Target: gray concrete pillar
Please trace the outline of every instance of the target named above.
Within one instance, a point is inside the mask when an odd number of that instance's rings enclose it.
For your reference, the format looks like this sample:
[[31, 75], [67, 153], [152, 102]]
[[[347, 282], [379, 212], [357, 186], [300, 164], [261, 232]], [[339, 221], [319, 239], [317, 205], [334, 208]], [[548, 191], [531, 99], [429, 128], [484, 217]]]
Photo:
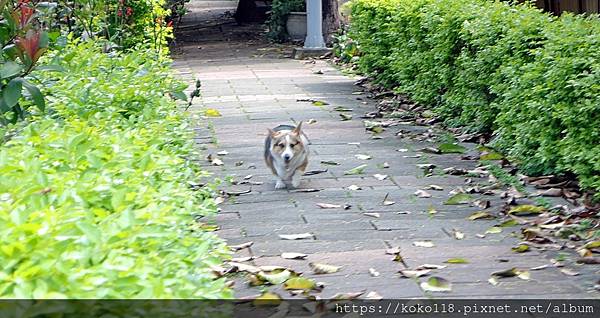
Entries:
[[304, 45], [304, 49], [325, 49], [325, 43], [323, 37], [322, 22], [322, 0], [306, 0], [307, 4], [307, 34]]

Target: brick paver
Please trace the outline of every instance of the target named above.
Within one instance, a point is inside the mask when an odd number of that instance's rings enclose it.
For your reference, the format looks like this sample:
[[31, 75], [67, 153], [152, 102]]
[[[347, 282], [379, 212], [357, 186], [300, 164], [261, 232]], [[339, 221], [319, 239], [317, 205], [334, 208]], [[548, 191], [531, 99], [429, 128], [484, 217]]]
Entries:
[[[418, 150], [435, 144], [396, 137], [395, 133], [402, 129], [409, 131], [427, 131], [428, 127], [404, 125], [389, 128], [376, 139], [365, 130], [360, 116], [375, 109], [376, 100], [370, 99], [353, 84], [354, 78], [346, 76], [325, 61], [300, 61], [289, 59], [290, 48], [268, 45], [257, 35], [261, 26], [238, 27], [225, 23], [218, 29], [204, 29], [180, 36], [174, 65], [183, 78], [192, 82], [196, 77], [202, 80], [202, 96], [191, 108], [196, 111], [211, 108], [217, 109], [223, 117], [203, 119], [197, 129], [197, 142], [204, 155], [227, 151], [227, 155], [220, 156], [224, 166], [212, 166], [203, 157], [199, 159], [204, 168], [223, 180], [241, 180], [251, 174], [250, 181], [263, 184], [233, 186], [225, 181], [218, 188], [227, 191], [251, 190], [249, 194], [233, 197], [221, 205], [217, 221], [220, 227], [219, 234], [231, 244], [255, 242], [250, 248], [240, 251], [237, 256], [256, 256], [251, 264], [288, 266], [327, 284], [321, 295], [326, 298], [338, 292], [375, 291], [387, 298], [427, 297], [416, 280], [399, 278], [398, 270], [405, 268], [385, 253], [386, 249], [399, 247], [407, 265], [413, 268], [423, 264], [443, 264], [448, 267], [433, 271], [434, 275], [443, 277], [453, 282], [453, 292], [434, 295], [439, 297], [574, 298], [598, 297], [592, 289], [599, 267], [591, 265], [580, 266], [567, 262], [567, 266], [581, 274], [574, 277], [565, 275], [555, 266], [531, 272], [531, 279], [506, 278], [497, 287], [489, 283], [490, 273], [514, 267], [525, 269], [551, 264], [550, 259], [558, 255], [556, 250], [534, 248], [529, 253], [517, 254], [510, 250], [518, 241], [519, 227], [505, 228], [502, 233], [479, 236], [499, 221], [470, 221], [465, 218], [480, 208], [464, 205], [443, 205], [451, 190], [465, 185], [465, 177], [436, 174], [426, 178], [417, 164], [432, 163], [441, 169], [453, 166], [474, 169], [478, 161], [460, 160], [461, 155], [427, 155]], [[262, 145], [268, 127], [308, 120], [317, 121], [303, 126], [312, 143], [309, 170], [328, 170], [323, 173], [305, 177], [301, 185], [303, 189], [313, 188], [321, 191], [308, 193], [274, 189], [274, 180], [262, 160]], [[312, 276], [308, 262], [321, 262], [343, 267], [340, 273]], [[443, 191], [429, 190], [433, 198], [416, 198], [414, 192], [430, 184], [442, 185]], [[291, 241], [279, 239], [278, 234], [306, 233], [314, 233], [313, 239]], [[235, 287], [239, 297], [257, 294], [259, 290], [238, 282]], [[306, 260], [284, 260], [279, 255], [283, 252], [296, 252], [309, 254]], [[352, 205], [349, 209], [320, 209], [315, 205], [320, 202]], [[352, 120], [342, 122], [336, 106], [351, 108]], [[344, 175], [344, 171], [362, 164], [368, 165], [363, 175]], [[498, 211], [503, 201], [496, 196], [484, 196], [493, 203], [490, 211]], [[297, 99], [326, 100], [330, 105], [319, 107]], [[430, 240], [436, 245], [431, 248], [415, 247], [412, 242]], [[446, 234], [455, 229], [464, 232], [466, 237], [460, 241]], [[469, 264], [444, 264], [448, 258], [466, 258]], [[397, 203], [387, 206], [381, 205], [386, 194]], [[356, 159], [355, 154], [368, 154], [373, 158], [367, 161]], [[488, 185], [487, 178], [472, 178], [475, 184]], [[389, 175], [383, 182], [373, 178], [374, 173]], [[363, 189], [354, 192], [345, 188], [352, 184]], [[324, 165], [320, 161], [336, 161], [338, 166]], [[372, 268], [381, 274], [376, 278], [368, 272]], [[277, 287], [271, 287], [282, 295], [290, 295]], [[416, 154], [421, 154], [422, 158], [405, 158]], [[474, 144], [463, 144], [471, 150]], [[390, 168], [381, 168], [386, 161]], [[397, 152], [405, 147], [408, 152]]]

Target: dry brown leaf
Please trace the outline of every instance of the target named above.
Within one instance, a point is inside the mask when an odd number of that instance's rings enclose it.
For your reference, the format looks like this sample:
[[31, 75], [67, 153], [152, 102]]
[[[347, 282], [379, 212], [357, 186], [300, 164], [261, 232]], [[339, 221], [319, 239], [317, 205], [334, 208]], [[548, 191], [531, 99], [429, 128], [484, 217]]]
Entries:
[[388, 175], [376, 174], [372, 176], [375, 177], [377, 180], [382, 181], [388, 178]]
[[417, 269], [415, 270], [400, 270], [399, 273], [405, 278], [416, 278], [428, 275], [431, 271], [432, 270], [424, 269]]
[[317, 263], [311, 263], [313, 262], [309, 263], [309, 267], [312, 269], [314, 274], [329, 274], [334, 273], [339, 271], [341, 267], [327, 264]]
[[282, 239], [287, 240], [295, 240], [306, 239], [310, 239], [314, 238], [314, 235], [311, 233], [302, 233], [300, 234], [281, 234], [278, 236]]
[[433, 196], [427, 192], [423, 190], [418, 190], [414, 193], [417, 197], [422, 198], [430, 198]]
[[301, 260], [305, 259], [308, 255], [307, 254], [299, 253], [287, 252], [281, 254], [281, 257], [285, 259], [301, 259]]
[[380, 218], [380, 213], [372, 212], [366, 212], [364, 213], [363, 214], [363, 215], [376, 218]]
[[316, 203], [317, 206], [323, 209], [331, 209], [340, 208], [343, 206], [336, 204], [320, 203]]
[[253, 245], [253, 242], [251, 241], [237, 245], [233, 245], [229, 246], [232, 250], [237, 251], [247, 248]]
[[431, 248], [435, 246], [435, 244], [431, 241], [416, 241], [412, 243], [414, 246], [418, 247]]
[[380, 273], [373, 268], [369, 268], [369, 272], [372, 277], [376, 277], [380, 276]]

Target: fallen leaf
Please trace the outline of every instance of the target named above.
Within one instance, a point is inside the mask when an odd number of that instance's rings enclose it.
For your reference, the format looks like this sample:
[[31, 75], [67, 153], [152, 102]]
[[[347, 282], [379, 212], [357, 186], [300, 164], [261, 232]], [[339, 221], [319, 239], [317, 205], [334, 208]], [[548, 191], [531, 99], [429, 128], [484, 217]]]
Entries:
[[331, 209], [340, 208], [343, 206], [336, 204], [320, 203], [316, 203], [317, 206], [323, 209]]
[[362, 174], [364, 173], [364, 169], [369, 165], [364, 164], [359, 166], [358, 166], [350, 170], [344, 172], [344, 175], [355, 175]]
[[475, 200], [474, 202], [473, 200], [473, 205], [482, 209], [486, 209], [490, 208], [491, 204], [492, 203], [488, 200]]
[[504, 156], [502, 154], [492, 151], [486, 151], [481, 154], [479, 158], [481, 160], [489, 160], [491, 161], [496, 160], [500, 160], [504, 159]]
[[265, 272], [269, 272], [286, 270], [290, 270], [291, 269], [282, 266], [272, 265], [265, 265], [259, 267], [261, 271]]
[[410, 151], [409, 150], [405, 148], [400, 148], [402, 149], [397, 149], [398, 152], [402, 152], [402, 153], [406, 152]]
[[381, 203], [385, 206], [395, 205], [393, 204], [395, 204], [395, 201], [387, 200], [385, 200]]
[[374, 213], [367, 212], [363, 213], [363, 215], [377, 218], [380, 218], [380, 214], [378, 213]]
[[487, 212], [479, 211], [481, 212], [476, 212], [470, 215], [467, 219], [471, 220], [486, 219], [492, 219], [496, 218]]
[[276, 273], [270, 274], [272, 273], [259, 272], [257, 276], [263, 280], [267, 281], [273, 285], [278, 285], [283, 283], [290, 278], [292, 273], [288, 270], [283, 270], [282, 272]]
[[447, 260], [446, 259], [445, 263], [454, 264], [464, 264], [469, 263], [466, 259], [462, 258], [451, 258]]
[[535, 266], [537, 267], [530, 268], [530, 270], [540, 270], [545, 269], [549, 267], [549, 265], [545, 264], [546, 265]]
[[219, 111], [215, 109], [210, 108], [205, 110], [205, 116], [210, 117], [220, 117], [222, 116], [220, 112]]
[[528, 251], [529, 251], [529, 245], [525, 244], [520, 244], [515, 247], [512, 248], [513, 251], [517, 253], [524, 253]]
[[567, 268], [561, 268], [560, 271], [564, 274], [568, 276], [577, 276], [581, 274], [579, 273]]
[[328, 165], [339, 165], [339, 163], [334, 161], [331, 161], [323, 160], [322, 159], [321, 164]]
[[453, 205], [468, 204], [471, 200], [472, 199], [471, 195], [464, 193], [457, 193], [444, 202], [444, 205]]
[[380, 273], [373, 268], [369, 268], [369, 272], [372, 277], [376, 277], [380, 276]]
[[215, 204], [218, 205], [224, 202], [226, 200], [223, 197], [219, 196], [220, 197], [216, 197], [215, 200]]
[[423, 189], [425, 190], [429, 190], [442, 191], [444, 190], [443, 187], [433, 184], [427, 186]]
[[228, 154], [229, 154], [229, 152], [224, 150], [222, 151], [217, 152], [217, 155], [224, 156]]
[[358, 154], [354, 156], [356, 157], [356, 158], [360, 160], [369, 160], [373, 158], [369, 155], [362, 154]]
[[282, 258], [287, 259], [300, 259], [300, 260], [304, 259], [308, 256], [307, 254], [299, 253], [292, 253], [288, 252], [286, 253], [282, 253], [281, 256]]
[[233, 258], [232, 257], [231, 262], [236, 262], [234, 263], [241, 262], [245, 262], [250, 261], [256, 258], [253, 256], [247, 256], [249, 257], [245, 257]]
[[321, 170], [312, 170], [304, 172], [303, 176], [308, 176], [315, 175], [327, 172], [329, 170], [327, 169], [323, 169]]
[[284, 284], [284, 289], [289, 290], [310, 290], [315, 288], [316, 284], [314, 280], [303, 277], [295, 277], [287, 280]]
[[466, 148], [460, 145], [456, 144], [448, 143], [443, 143], [445, 144], [441, 144], [437, 147], [441, 153], [447, 154], [448, 153], [458, 153], [462, 154], [462, 153], [466, 152]]
[[385, 180], [388, 176], [389, 175], [376, 174], [372, 176], [374, 177], [378, 180], [381, 181]]
[[329, 105], [329, 103], [323, 101], [317, 100], [313, 100], [312, 103], [312, 105], [317, 106], [322, 106]]
[[593, 249], [600, 248], [600, 240], [595, 240], [597, 241], [593, 241], [586, 243], [583, 247], [583, 248], [588, 249]]
[[421, 270], [422, 269], [442, 269], [448, 267], [444, 265], [430, 264], [424, 264], [419, 266], [415, 269]]
[[450, 282], [450, 281], [440, 277], [437, 277], [433, 276], [435, 277], [430, 277], [427, 281], [420, 284], [421, 288], [425, 291], [436, 292], [449, 292], [452, 290], [452, 286]]
[[306, 188], [302, 189], [297, 189], [291, 190], [291, 192], [296, 193], [310, 193], [319, 192], [323, 189]]
[[341, 121], [348, 121], [352, 119], [352, 115], [347, 114], [343, 113], [339, 113], [340, 118], [341, 116]]
[[563, 192], [563, 190], [559, 188], [551, 188], [544, 191], [537, 192], [535, 195], [537, 195], [547, 197], [558, 197], [562, 196]]
[[488, 279], [488, 281], [491, 285], [496, 286], [500, 283], [499, 282], [495, 277], [492, 277]]
[[338, 272], [341, 267], [332, 265], [317, 263], [311, 263], [313, 262], [309, 263], [309, 267], [312, 269], [314, 274], [329, 274]]
[[346, 188], [349, 190], [355, 191], [362, 190], [362, 188], [356, 185], [351, 185]]
[[390, 167], [389, 163], [387, 162], [383, 162], [382, 164], [378, 165], [377, 164], [378, 168], [382, 169], [386, 169]]
[[519, 216], [529, 215], [536, 214], [540, 214], [545, 211], [545, 208], [543, 207], [531, 205], [522, 205], [512, 208], [508, 211], [508, 214]]
[[520, 270], [516, 268], [512, 268], [507, 270], [502, 271], [498, 271], [491, 274], [493, 276], [491, 277], [502, 278], [515, 277], [519, 277], [520, 279], [527, 280], [531, 277], [528, 271]]
[[514, 219], [510, 219], [510, 220], [505, 221], [498, 225], [500, 227], [511, 227], [519, 225], [519, 223], [518, 221]]
[[335, 106], [333, 110], [340, 112], [350, 112], [354, 110], [350, 108], [346, 108], [341, 106]]
[[495, 226], [493, 227], [492, 227], [485, 231], [485, 234], [497, 234], [502, 232], [502, 228]]
[[464, 239], [465, 238], [465, 234], [462, 232], [455, 229], [453, 229], [453, 235], [455, 239], [460, 240]]
[[424, 269], [418, 269], [416, 270], [400, 270], [399, 273], [405, 278], [416, 278], [428, 275], [431, 271], [432, 270]]
[[310, 118], [307, 122], [307, 124], [312, 124], [310, 125], [317, 123], [317, 120], [311, 118], [311, 120]]
[[233, 251], [238, 251], [249, 247], [253, 245], [253, 242], [251, 241], [237, 245], [233, 245], [229, 246]]
[[427, 192], [423, 190], [418, 190], [413, 194], [420, 198], [430, 198], [433, 196]]
[[254, 274], [261, 272], [261, 269], [255, 266], [241, 263], [233, 262], [226, 263], [236, 269], [235, 271], [242, 272], [246, 272]]
[[372, 291], [365, 295], [364, 299], [375, 300], [380, 300], [384, 298], [381, 295], [374, 291]]
[[287, 240], [295, 240], [306, 239], [310, 239], [314, 238], [314, 235], [311, 233], [302, 233], [300, 234], [291, 234], [285, 235], [281, 234], [278, 236], [282, 239]]
[[419, 150], [421, 152], [433, 154], [441, 154], [441, 151], [437, 148], [431, 147], [427, 147]]
[[256, 298], [252, 302], [254, 306], [276, 306], [280, 305], [282, 301], [280, 296], [278, 294], [271, 292], [265, 292], [260, 296]]
[[412, 243], [414, 246], [419, 247], [430, 248], [435, 246], [435, 244], [431, 241], [416, 241]]

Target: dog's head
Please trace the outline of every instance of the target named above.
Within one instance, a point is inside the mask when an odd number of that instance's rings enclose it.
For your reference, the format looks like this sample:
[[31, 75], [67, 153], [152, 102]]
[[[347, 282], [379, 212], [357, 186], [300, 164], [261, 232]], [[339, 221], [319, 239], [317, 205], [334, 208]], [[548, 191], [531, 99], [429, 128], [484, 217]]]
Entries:
[[305, 147], [301, 129], [302, 123], [301, 121], [293, 130], [289, 131], [275, 131], [268, 129], [270, 135], [272, 140], [270, 149], [272, 154], [280, 157], [285, 163], [289, 163], [296, 156], [300, 154], [304, 151]]

